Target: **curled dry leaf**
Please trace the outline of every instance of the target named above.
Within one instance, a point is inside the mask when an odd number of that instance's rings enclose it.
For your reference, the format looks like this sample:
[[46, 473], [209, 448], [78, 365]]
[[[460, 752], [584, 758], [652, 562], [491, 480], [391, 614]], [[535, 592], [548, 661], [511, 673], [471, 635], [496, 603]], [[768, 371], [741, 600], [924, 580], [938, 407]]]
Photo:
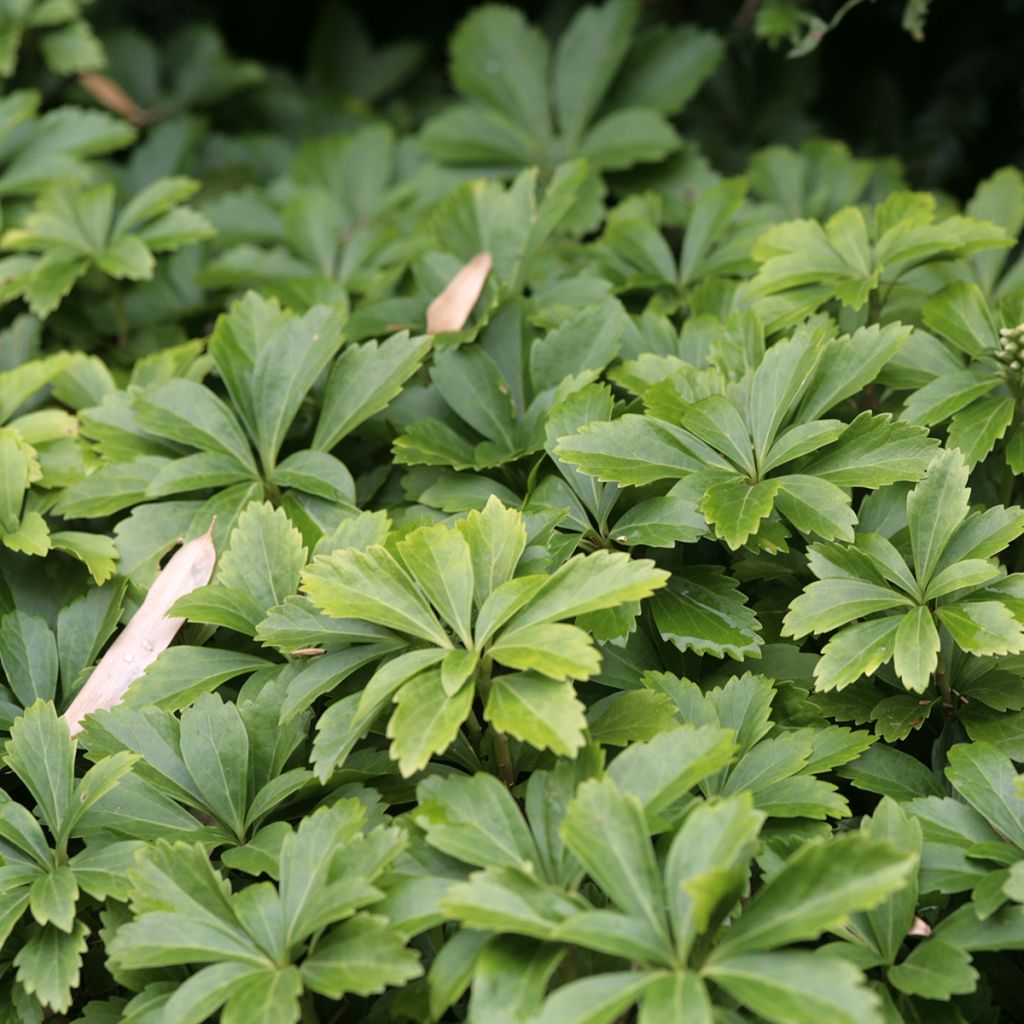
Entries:
[[123, 88], [105, 74], [94, 72], [83, 72], [78, 77], [79, 84], [98, 102], [114, 113], [122, 117], [138, 128], [145, 127], [156, 120], [157, 116], [154, 112], [141, 108], [127, 93]]
[[167, 612], [177, 600], [210, 581], [217, 560], [211, 529], [203, 536], [182, 545], [158, 576], [142, 604], [98, 664], [64, 715], [73, 736], [79, 734], [84, 716], [98, 710], [108, 709], [119, 703], [130, 686], [171, 642], [185, 621], [183, 617], [169, 617]]
[[929, 937], [932, 933], [932, 929], [930, 925], [919, 916], [915, 916], [907, 934], [910, 936]]
[[483, 289], [492, 266], [492, 256], [487, 252], [480, 252], [459, 270], [441, 293], [432, 301], [427, 310], [427, 333], [436, 334], [461, 330], [465, 325]]

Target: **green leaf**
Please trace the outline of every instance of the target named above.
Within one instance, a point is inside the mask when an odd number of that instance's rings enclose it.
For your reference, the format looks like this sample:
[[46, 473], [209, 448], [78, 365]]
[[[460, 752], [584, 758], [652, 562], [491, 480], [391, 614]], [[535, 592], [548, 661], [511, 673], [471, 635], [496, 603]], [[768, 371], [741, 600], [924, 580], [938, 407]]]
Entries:
[[264, 502], [249, 504], [241, 514], [229, 540], [228, 549], [221, 558], [216, 580], [225, 586], [249, 595], [263, 611], [281, 603], [296, 591], [306, 555], [301, 536], [291, 523], [284, 511]]
[[413, 813], [415, 821], [426, 833], [429, 843], [448, 855], [477, 866], [514, 867], [527, 871], [540, 862], [537, 847], [508, 788], [491, 774], [479, 773], [471, 777], [457, 776], [427, 778], [416, 787], [419, 805]]
[[704, 972], [735, 999], [761, 1017], [777, 1024], [818, 1024], [822, 1019], [844, 1024], [880, 1021], [878, 998], [867, 986], [861, 972], [852, 963], [823, 955], [797, 951], [781, 953], [755, 953], [718, 960]]
[[485, 718], [496, 728], [539, 749], [549, 749], [559, 756], [574, 757], [583, 745], [586, 722], [583, 704], [577, 699], [571, 682], [548, 679], [534, 672], [518, 672], [498, 676], [493, 679], [484, 712]]
[[55, 699], [58, 671], [57, 641], [43, 618], [20, 611], [12, 611], [0, 618], [0, 659], [8, 684], [22, 706], [27, 708], [39, 700], [51, 700]]
[[29, 891], [29, 904], [32, 915], [39, 924], [44, 926], [50, 923], [63, 932], [71, 933], [75, 922], [75, 912], [79, 891], [74, 871], [65, 864], [39, 876], [32, 884]]
[[663, 732], [647, 742], [633, 743], [612, 762], [608, 769], [608, 775], [623, 793], [636, 796], [648, 814], [656, 814], [680, 800], [699, 783], [731, 763], [737, 750], [730, 730], [710, 725], [686, 725]]
[[1001, 655], [1018, 652], [1024, 648], [1024, 628], [1004, 604], [997, 601], [972, 601], [940, 606], [935, 613], [961, 649], [977, 655]]
[[916, 859], [883, 843], [870, 841], [865, 835], [852, 834], [829, 840], [806, 843], [775, 872], [729, 929], [714, 956], [716, 962], [741, 954], [778, 948], [793, 942], [809, 940], [844, 923], [852, 912], [872, 909], [905, 884], [916, 865]]
[[154, 434], [204, 451], [222, 453], [234, 459], [240, 467], [255, 477], [256, 468], [248, 441], [230, 409], [209, 389], [192, 381], [177, 379], [145, 392], [134, 400], [135, 414], [140, 426]]
[[737, 582], [718, 566], [688, 566], [684, 572], [672, 577], [668, 586], [652, 599], [652, 609], [656, 625], [662, 637], [681, 649], [719, 657], [728, 656], [736, 660], [758, 655], [761, 645], [758, 620], [738, 586]]
[[580, 10], [560, 37], [555, 53], [553, 76], [554, 101], [561, 131], [570, 141], [570, 149], [597, 111], [629, 48], [636, 17], [636, 6], [628, 0], [618, 0], [600, 7], [587, 7]]
[[946, 775], [964, 799], [976, 809], [1001, 835], [1024, 851], [1024, 801], [1016, 787], [1017, 774], [1012, 762], [989, 743], [976, 742], [969, 744], [957, 744], [949, 752], [949, 765], [946, 770]]
[[915, 692], [924, 693], [937, 667], [940, 644], [939, 636], [930, 611], [923, 605], [906, 614], [900, 622], [896, 632], [893, 659], [893, 665], [897, 675], [906, 687]]
[[425, 767], [432, 755], [446, 750], [454, 740], [460, 727], [469, 714], [475, 691], [474, 687], [466, 686], [450, 698], [442, 685], [439, 668], [420, 675], [403, 685], [394, 696], [396, 708], [387, 725], [387, 736], [391, 741], [390, 754], [397, 762], [402, 776], [406, 778]]
[[403, 384], [418, 368], [429, 350], [430, 340], [427, 336], [410, 338], [405, 332], [395, 335], [378, 345], [376, 341], [346, 346], [335, 361], [327, 380], [321, 413], [310, 448], [327, 452], [363, 422], [384, 409], [399, 393]]
[[504, 507], [499, 499], [491, 496], [482, 512], [473, 510], [456, 525], [469, 546], [474, 576], [474, 602], [479, 609], [495, 588], [509, 581], [526, 546], [526, 530], [521, 515], [515, 510]]
[[547, 83], [549, 52], [547, 41], [540, 31], [530, 26], [520, 12], [510, 8], [493, 5], [478, 9], [462, 21], [450, 45], [452, 83], [462, 95], [478, 100], [508, 117], [512, 122], [530, 130], [540, 142], [550, 136], [551, 126]]
[[972, 467], [984, 459], [993, 449], [997, 441], [1004, 437], [1012, 422], [1015, 406], [1012, 398], [995, 396], [980, 399], [954, 415], [947, 434], [948, 446], [961, 450], [968, 465]]
[[837, 443], [801, 466], [802, 473], [824, 479], [840, 487], [862, 487], [875, 488], [896, 482], [917, 480], [924, 474], [938, 445], [937, 441], [929, 436], [924, 428], [901, 421], [893, 421], [889, 414], [862, 413], [845, 430]]
[[54, 835], [58, 835], [71, 808], [73, 786], [74, 748], [66, 723], [59, 719], [52, 704], [41, 700], [30, 706], [11, 728], [11, 736], [6, 745], [4, 758], [9, 767], [18, 775], [36, 802], [40, 817]]
[[674, 973], [656, 980], [648, 987], [643, 999], [639, 1020], [640, 1024], [670, 1024], [675, 1021], [685, 1020], [690, 1024], [713, 1024], [713, 1011], [710, 996], [701, 978], [694, 972], [687, 971]]
[[742, 894], [749, 875], [749, 862], [765, 816], [754, 808], [750, 794], [739, 794], [711, 804], [700, 803], [688, 816], [671, 844], [665, 866], [665, 880], [677, 950], [681, 956], [688, 955], [695, 938], [717, 925], [734, 906]]
[[813, 582], [792, 602], [784, 622], [783, 634], [799, 638], [810, 633], [828, 632], [874, 612], [903, 607], [908, 608], [913, 604], [906, 596], [890, 588], [860, 579], [824, 578]]
[[652, 940], [664, 950], [665, 962], [672, 963], [672, 957], [661, 877], [648, 836], [643, 806], [635, 797], [621, 792], [611, 780], [592, 780], [582, 784], [567, 809], [562, 831], [566, 843], [590, 875], [620, 909], [643, 923]]
[[663, 116], [648, 108], [632, 107], [613, 111], [596, 122], [584, 135], [577, 152], [598, 170], [609, 171], [626, 169], [638, 163], [651, 163], [660, 161], [680, 148], [680, 139], [671, 125]]
[[580, 471], [604, 481], [611, 481], [626, 485], [639, 485], [665, 479], [681, 479], [704, 468], [690, 447], [669, 425], [645, 416], [629, 414], [609, 422], [595, 421], [584, 426], [577, 434], [559, 438], [553, 454], [564, 461], [578, 467]]
[[601, 658], [590, 636], [579, 628], [565, 624], [546, 623], [515, 630], [504, 630], [489, 650], [489, 656], [505, 667], [522, 670], [532, 670], [553, 680], [574, 679], [585, 679], [597, 674], [600, 668]]
[[737, 477], [717, 482], [708, 487], [699, 506], [709, 524], [715, 527], [716, 533], [735, 551], [758, 531], [762, 520], [772, 512], [780, 485], [778, 480], [767, 480], [751, 485], [745, 480]]
[[19, 982], [26, 992], [37, 997], [40, 1003], [59, 1013], [66, 1012], [72, 1005], [72, 991], [78, 987], [82, 957], [86, 950], [89, 927], [77, 920], [69, 934], [53, 926], [35, 927], [13, 960]]
[[953, 995], [968, 994], [974, 991], [980, 974], [971, 966], [970, 954], [939, 939], [932, 938], [915, 947], [902, 963], [888, 969], [888, 980], [902, 992], [932, 1000], [949, 1000]]
[[471, 621], [474, 590], [474, 569], [470, 547], [461, 531], [440, 524], [436, 526], [423, 527], [407, 535], [395, 546], [406, 567], [441, 616], [453, 629], [467, 648], [473, 647]]
[[611, 1024], [642, 997], [649, 987], [663, 978], [665, 974], [623, 971], [596, 975], [576, 980], [558, 988], [546, 1000], [539, 1013], [532, 1018], [532, 1024]]
[[915, 571], [918, 580], [923, 586], [928, 583], [947, 545], [969, 512], [968, 470], [962, 455], [955, 449], [941, 452], [933, 459], [924, 477], [907, 497], [907, 518]]
[[927, 299], [921, 306], [922, 319], [927, 326], [952, 343], [955, 347], [969, 356], [976, 358], [996, 347], [998, 334], [997, 324], [981, 291], [976, 284], [960, 281], [947, 286]]
[[589, 555], [576, 555], [554, 572], [533, 596], [528, 605], [511, 619], [505, 629], [512, 630], [573, 617], [643, 599], [666, 584], [669, 574], [657, 568], [651, 559], [633, 559], [624, 552], [599, 551]]
[[816, 689], [824, 691], [842, 689], [862, 676], [872, 674], [893, 656], [897, 629], [903, 617], [897, 615], [878, 618], [850, 626], [837, 632], [826, 645], [814, 672]]
[[247, 792], [248, 778], [249, 738], [235, 704], [226, 704], [215, 694], [203, 694], [181, 717], [181, 757], [205, 803], [214, 814], [241, 838], [245, 830], [245, 814], [248, 804]]
[[778, 478], [778, 491], [775, 497], [775, 507], [803, 534], [814, 534], [826, 540], [838, 538], [848, 541], [853, 541], [853, 529], [857, 518], [851, 507], [848, 495], [838, 487], [828, 481], [812, 476], [792, 474]]
[[315, 952], [304, 960], [301, 968], [303, 981], [312, 989], [336, 1000], [349, 993], [362, 997], [380, 993], [388, 986], [398, 986], [422, 974], [417, 953], [405, 947], [404, 940], [398, 932], [390, 929], [386, 919], [379, 916], [363, 915], [332, 929], [317, 946]]
[[318, 556], [302, 573], [302, 585], [316, 607], [337, 618], [360, 618], [419, 638], [440, 647], [449, 648], [451, 643], [430, 607], [409, 576], [390, 553], [382, 546], [374, 545], [365, 550], [347, 549], [333, 552], [330, 556]]

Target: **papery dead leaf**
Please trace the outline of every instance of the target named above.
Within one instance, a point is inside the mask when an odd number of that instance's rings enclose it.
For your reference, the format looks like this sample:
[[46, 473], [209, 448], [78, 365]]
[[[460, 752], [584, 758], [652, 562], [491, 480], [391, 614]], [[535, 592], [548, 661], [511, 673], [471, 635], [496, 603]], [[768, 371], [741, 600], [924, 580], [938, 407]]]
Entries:
[[216, 559], [211, 529], [203, 536], [183, 544], [159, 574], [142, 604], [98, 664], [64, 715], [73, 737], [79, 733], [84, 716], [98, 710], [111, 708], [119, 703], [130, 686], [171, 642], [186, 620], [181, 617], [171, 617], [166, 614], [177, 600], [211, 581]]
[[929, 937], [932, 933], [932, 929], [930, 925], [920, 917], [915, 916], [907, 934], [911, 936]]
[[112, 112], [122, 117], [137, 127], [144, 127], [154, 122], [158, 115], [142, 108], [128, 95], [123, 88], [106, 75], [96, 72], [83, 72], [78, 77], [79, 84], [98, 102]]
[[436, 334], [461, 330], [465, 325], [482, 292], [493, 263], [491, 255], [485, 251], [476, 255], [458, 271], [445, 288], [429, 305], [427, 311], [427, 333]]

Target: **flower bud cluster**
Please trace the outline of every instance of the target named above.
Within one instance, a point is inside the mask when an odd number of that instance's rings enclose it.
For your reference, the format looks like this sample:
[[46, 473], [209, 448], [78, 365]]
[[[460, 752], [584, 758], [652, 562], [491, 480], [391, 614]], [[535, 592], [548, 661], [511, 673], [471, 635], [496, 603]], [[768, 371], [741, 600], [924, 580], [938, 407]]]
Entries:
[[1024, 362], [1024, 322], [1014, 327], [1005, 327], [1000, 329], [999, 347], [996, 352], [996, 358], [1006, 365], [1007, 369], [1016, 375], [1020, 375]]

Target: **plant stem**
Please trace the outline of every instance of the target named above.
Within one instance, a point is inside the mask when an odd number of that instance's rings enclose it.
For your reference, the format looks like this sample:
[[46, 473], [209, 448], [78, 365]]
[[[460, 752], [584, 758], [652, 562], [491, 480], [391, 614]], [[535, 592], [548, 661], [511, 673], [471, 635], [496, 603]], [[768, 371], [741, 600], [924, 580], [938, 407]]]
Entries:
[[868, 300], [867, 320], [869, 324], [877, 324], [880, 317], [882, 303], [878, 287], [869, 291]]
[[301, 1004], [302, 1011], [301, 1018], [302, 1024], [320, 1024], [319, 1018], [316, 1012], [312, 997], [308, 992], [302, 999]]
[[492, 739], [499, 776], [510, 789], [515, 783], [515, 775], [512, 767], [511, 754], [507, 735], [501, 731], [492, 727]]
[[955, 713], [956, 701], [953, 694], [952, 689], [944, 671], [941, 668], [936, 671], [935, 678], [937, 686], [942, 698], [943, 708], [945, 713], [948, 718], [953, 718]]

